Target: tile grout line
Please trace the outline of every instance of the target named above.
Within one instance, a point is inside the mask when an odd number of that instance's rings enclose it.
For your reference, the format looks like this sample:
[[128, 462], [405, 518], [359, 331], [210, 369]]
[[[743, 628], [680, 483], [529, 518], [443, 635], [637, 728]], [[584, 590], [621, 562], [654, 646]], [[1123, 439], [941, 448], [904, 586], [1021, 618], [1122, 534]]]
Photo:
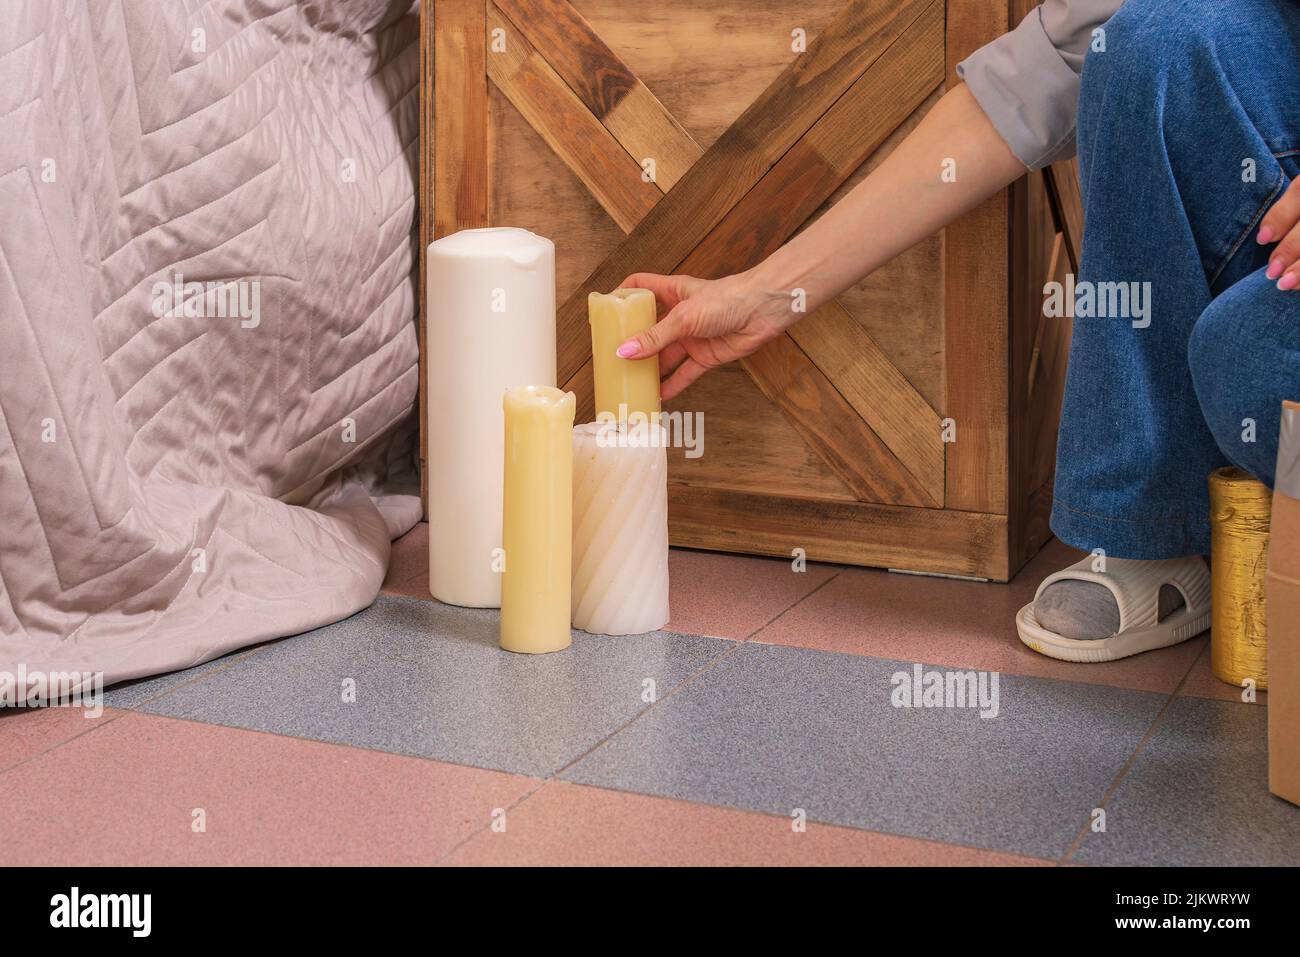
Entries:
[[745, 646], [752, 638], [817, 591], [828, 584], [842, 572], [842, 568], [809, 592], [794, 601], [741, 639], [713, 639], [732, 642], [732, 647], [710, 660], [680, 681], [663, 698], [658, 698], [646, 708], [639, 711], [589, 748], [549, 775], [548, 779], [555, 779], [599, 748], [694, 682], [698, 677]]
[[[429, 866], [437, 866], [442, 864], [463, 847], [488, 830], [493, 825], [491, 821], [480, 825], [433, 860]], [[536, 786], [519, 797], [507, 807], [503, 809], [507, 820], [507, 828], [510, 814], [516, 809], [540, 792], [556, 779], [548, 777], [539, 779], [532, 779], [537, 782]]]
[[[807, 822], [821, 827], [863, 834], [985, 853], [1019, 858], [1047, 865], [1059, 866], [1059, 861], [1020, 851], [981, 846], [898, 832], [882, 830], [858, 825], [826, 820], [809, 816]], [[548, 779], [545, 783], [600, 790], [615, 794], [629, 795], [697, 807], [758, 816], [775, 821], [789, 821], [788, 817], [781, 813], [737, 805], [712, 803], [692, 798], [644, 792], [606, 785], [560, 779]], [[541, 790], [540, 786], [527, 796], [530, 797]]]
[[[838, 578], [845, 570], [845, 566], [840, 566], [836, 571], [822, 582], [792, 603], [742, 639], [743, 644], [756, 639], [759, 634], [766, 630], [790, 612]], [[767, 644], [763, 642], [758, 643]]]
[[115, 707], [104, 703], [103, 708], [115, 712], [114, 716], [67, 738], [63, 739], [49, 747], [0, 770], [0, 776], [40, 758], [88, 734], [101, 729], [125, 716], [132, 714], [149, 714], [140, 710], [145, 706], [161, 699], [182, 687], [198, 683], [213, 675], [223, 672], [237, 663], [261, 650], [261, 646], [254, 646], [232, 654], [229, 662], [203, 675], [194, 676], [130, 707]]
[[[709, 636], [695, 636], [730, 642], [732, 646], [711, 659], [681, 680], [666, 694], [635, 714], [585, 750], [543, 778], [538, 786], [521, 797], [507, 809], [507, 813], [536, 795], [550, 783], [573, 783], [559, 776], [577, 764], [697, 679], [701, 675], [742, 648], [748, 641], [783, 615], [826, 585], [843, 572], [841, 568], [825, 580], [739, 640]], [[463, 846], [485, 832], [490, 826], [490, 822], [481, 826], [434, 861], [435, 865], [442, 863]], [[662, 799], [659, 795], [643, 794], [642, 796]], [[726, 807], [704, 804], [708, 807]], [[621, 793], [642, 794], [630, 791]]]
[[[116, 709], [125, 711], [146, 713], [142, 709], [169, 696], [182, 688], [188, 687], [201, 683], [209, 678], [222, 673], [262, 651], [271, 644], [285, 639], [281, 638], [249, 647], [229, 655], [229, 661], [203, 674], [192, 676], [162, 690], [157, 694], [126, 708]], [[191, 667], [201, 667], [206, 662]], [[212, 659], [217, 662], [223, 659]]]
[[16, 769], [24, 766], [86, 735], [102, 729], [108, 725], [134, 712], [130, 709], [121, 709], [113, 708], [114, 715], [102, 721], [96, 721], [93, 725], [38, 752], [28, 756], [7, 767], [0, 769], [0, 778]]
[[[1195, 657], [1174, 689], [1170, 692], [1145, 733], [1138, 741], [1129, 757], [1121, 767], [1104, 793], [1097, 807], [1104, 809], [1117, 792], [1121, 784], [1161, 725], [1167, 713], [1179, 696], [1179, 692], [1186, 684], [1196, 665], [1209, 650], [1209, 644]], [[1062, 866], [1070, 864], [1075, 853], [1080, 849], [1090, 830], [1091, 824], [1090, 818], [1082, 824], [1075, 837], [1058, 862]]]

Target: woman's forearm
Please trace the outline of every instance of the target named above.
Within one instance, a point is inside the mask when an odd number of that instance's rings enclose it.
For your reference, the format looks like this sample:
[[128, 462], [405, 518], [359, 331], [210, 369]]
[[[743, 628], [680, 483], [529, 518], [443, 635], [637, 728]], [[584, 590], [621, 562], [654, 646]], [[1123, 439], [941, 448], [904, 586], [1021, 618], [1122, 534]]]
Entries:
[[770, 293], [804, 289], [807, 311], [811, 312], [914, 244], [938, 230], [1024, 174], [1027, 169], [1011, 151], [963, 83], [946, 93], [914, 129], [874, 171], [812, 225], [747, 273], [748, 280]]

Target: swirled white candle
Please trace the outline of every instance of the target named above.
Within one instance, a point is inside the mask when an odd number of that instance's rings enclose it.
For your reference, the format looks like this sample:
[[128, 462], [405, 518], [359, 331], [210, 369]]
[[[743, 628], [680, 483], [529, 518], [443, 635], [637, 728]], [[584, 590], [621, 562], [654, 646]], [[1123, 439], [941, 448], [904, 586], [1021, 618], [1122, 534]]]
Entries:
[[659, 425], [619, 430], [610, 423], [588, 423], [573, 428], [573, 570], [572, 613], [574, 626], [587, 632], [611, 635], [637, 634], [660, 629], [669, 618], [666, 434]]
[[503, 393], [518, 385], [556, 385], [554, 243], [517, 227], [463, 230], [438, 240], [428, 246], [427, 291], [428, 315], [426, 378], [428, 435], [429, 587], [435, 599], [457, 605], [498, 608], [501, 601], [503, 469]]

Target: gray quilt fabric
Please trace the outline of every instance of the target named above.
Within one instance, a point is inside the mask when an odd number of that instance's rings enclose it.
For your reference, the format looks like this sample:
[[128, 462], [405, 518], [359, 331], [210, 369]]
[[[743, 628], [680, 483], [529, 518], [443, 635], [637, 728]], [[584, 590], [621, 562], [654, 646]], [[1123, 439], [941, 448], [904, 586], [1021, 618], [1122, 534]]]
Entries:
[[418, 12], [410, 0], [0, 0], [0, 671], [102, 672], [107, 683], [193, 665], [250, 643], [298, 633], [344, 617], [372, 603], [385, 574], [391, 539], [418, 521], [413, 414], [418, 375], [412, 264], [418, 136]]

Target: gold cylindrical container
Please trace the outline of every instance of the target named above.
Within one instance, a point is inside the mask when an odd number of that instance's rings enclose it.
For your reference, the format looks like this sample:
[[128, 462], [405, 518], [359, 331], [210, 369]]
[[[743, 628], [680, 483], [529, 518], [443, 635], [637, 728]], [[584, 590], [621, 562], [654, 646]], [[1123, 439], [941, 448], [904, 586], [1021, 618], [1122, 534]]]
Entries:
[[1241, 470], [1229, 467], [1217, 470], [1209, 476], [1211, 527], [1211, 569], [1212, 609], [1211, 667], [1216, 678], [1238, 687], [1249, 677], [1260, 691], [1267, 689], [1265, 587], [1272, 493], [1263, 484]]

